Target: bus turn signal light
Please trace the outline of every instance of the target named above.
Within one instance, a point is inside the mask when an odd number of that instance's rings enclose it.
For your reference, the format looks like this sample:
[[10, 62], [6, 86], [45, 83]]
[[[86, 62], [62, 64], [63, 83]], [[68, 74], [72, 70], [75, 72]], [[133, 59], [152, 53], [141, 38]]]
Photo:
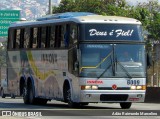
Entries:
[[140, 85], [142, 86], [131, 86], [131, 90], [146, 90], [146, 86], [144, 85]]

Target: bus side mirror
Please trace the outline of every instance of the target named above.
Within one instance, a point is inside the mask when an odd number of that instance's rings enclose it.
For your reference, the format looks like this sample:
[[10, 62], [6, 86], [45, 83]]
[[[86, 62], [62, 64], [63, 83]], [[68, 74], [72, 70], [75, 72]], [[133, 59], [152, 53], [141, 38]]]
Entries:
[[79, 68], [79, 64], [77, 60], [74, 64], [74, 70], [77, 71], [78, 71]]
[[147, 52], [147, 68], [151, 68], [149, 67], [152, 66], [152, 57], [149, 52], [148, 54]]

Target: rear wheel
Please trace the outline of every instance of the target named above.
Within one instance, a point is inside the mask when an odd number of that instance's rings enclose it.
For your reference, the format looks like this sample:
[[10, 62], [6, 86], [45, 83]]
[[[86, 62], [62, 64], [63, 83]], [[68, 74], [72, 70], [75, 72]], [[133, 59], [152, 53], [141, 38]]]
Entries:
[[23, 89], [23, 100], [25, 104], [29, 104], [29, 94], [27, 86], [24, 86]]
[[129, 109], [131, 107], [132, 103], [130, 102], [122, 102], [124, 103], [120, 103], [121, 108], [124, 109]]
[[36, 100], [35, 95], [33, 89], [33, 87], [31, 83], [30, 82], [28, 87], [30, 88], [28, 88], [29, 96], [29, 103], [32, 104], [36, 104]]

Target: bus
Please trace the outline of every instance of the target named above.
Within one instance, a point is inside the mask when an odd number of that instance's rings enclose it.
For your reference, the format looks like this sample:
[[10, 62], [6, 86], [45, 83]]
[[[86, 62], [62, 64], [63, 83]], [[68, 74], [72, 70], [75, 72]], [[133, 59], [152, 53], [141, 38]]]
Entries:
[[[121, 108], [125, 109], [129, 109], [133, 103], [140, 102], [144, 102], [146, 89], [146, 65], [145, 43], [143, 37], [142, 26], [141, 22], [135, 19], [117, 16], [106, 16], [85, 12], [68, 12], [64, 13], [59, 13], [40, 18], [34, 21], [29, 21], [17, 22], [10, 25], [8, 33], [8, 42], [7, 51], [8, 55], [7, 60], [7, 86], [11, 94], [22, 96], [25, 104], [45, 104], [49, 101], [54, 100], [60, 101], [68, 103], [69, 107], [74, 107], [86, 105], [90, 103], [119, 103]], [[128, 52], [132, 60], [128, 61], [121, 60], [124, 52]]]

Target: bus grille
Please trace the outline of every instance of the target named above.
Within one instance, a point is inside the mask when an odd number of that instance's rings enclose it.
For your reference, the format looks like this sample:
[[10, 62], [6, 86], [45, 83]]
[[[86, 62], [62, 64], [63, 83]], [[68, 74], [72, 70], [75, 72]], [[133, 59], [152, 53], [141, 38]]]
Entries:
[[100, 100], [103, 101], [126, 101], [128, 97], [128, 95], [126, 94], [101, 94], [100, 96]]

